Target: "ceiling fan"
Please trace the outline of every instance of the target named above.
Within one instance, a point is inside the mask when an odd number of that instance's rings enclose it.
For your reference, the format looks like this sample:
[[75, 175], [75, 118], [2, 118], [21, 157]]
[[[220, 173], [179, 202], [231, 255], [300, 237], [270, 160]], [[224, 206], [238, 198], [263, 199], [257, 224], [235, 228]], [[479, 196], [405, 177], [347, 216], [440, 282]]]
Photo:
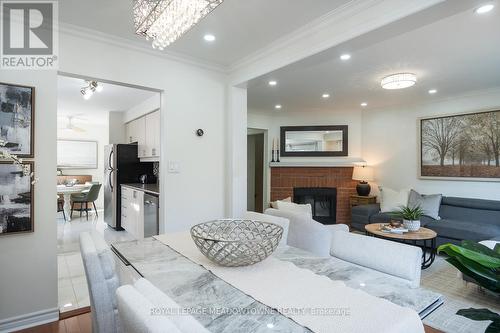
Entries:
[[83, 133], [81, 132], [86, 132], [86, 130], [80, 127], [74, 125], [74, 120], [81, 121], [85, 121], [85, 119], [77, 116], [65, 116], [64, 118], [68, 119], [67, 120], [66, 125], [62, 127], [59, 128], [66, 131], [71, 131], [78, 132]]

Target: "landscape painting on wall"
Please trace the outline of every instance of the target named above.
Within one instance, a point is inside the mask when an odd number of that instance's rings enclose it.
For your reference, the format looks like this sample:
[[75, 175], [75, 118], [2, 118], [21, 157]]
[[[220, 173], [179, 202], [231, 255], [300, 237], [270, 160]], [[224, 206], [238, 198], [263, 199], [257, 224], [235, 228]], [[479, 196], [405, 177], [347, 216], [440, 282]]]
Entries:
[[23, 165], [29, 168], [28, 175], [33, 169], [33, 162], [26, 162], [22, 165], [20, 165], [4, 162], [0, 162], [0, 235], [12, 234], [16, 233], [33, 231], [33, 186], [31, 177], [23, 172]]
[[22, 86], [0, 83], [0, 150], [7, 151], [20, 157], [33, 157], [33, 129], [34, 107], [34, 88]]
[[500, 110], [425, 119], [421, 119], [420, 123], [421, 137], [421, 177], [456, 178], [460, 179], [469, 178], [492, 180], [500, 180]]

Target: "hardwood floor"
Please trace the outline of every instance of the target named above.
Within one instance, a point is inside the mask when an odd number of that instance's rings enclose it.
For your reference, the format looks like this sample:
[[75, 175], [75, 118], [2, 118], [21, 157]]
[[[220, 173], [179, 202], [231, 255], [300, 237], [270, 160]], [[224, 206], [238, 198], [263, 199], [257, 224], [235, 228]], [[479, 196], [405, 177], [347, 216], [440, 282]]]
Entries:
[[[59, 320], [59, 321], [19, 331], [16, 333], [92, 333], [91, 315], [89, 311], [88, 313], [82, 314], [72, 317], [64, 319]], [[440, 331], [432, 328], [428, 326], [424, 325], [425, 333], [443, 333]]]
[[16, 333], [92, 333], [92, 321], [90, 312], [82, 314], [59, 320], [59, 321], [19, 331]]

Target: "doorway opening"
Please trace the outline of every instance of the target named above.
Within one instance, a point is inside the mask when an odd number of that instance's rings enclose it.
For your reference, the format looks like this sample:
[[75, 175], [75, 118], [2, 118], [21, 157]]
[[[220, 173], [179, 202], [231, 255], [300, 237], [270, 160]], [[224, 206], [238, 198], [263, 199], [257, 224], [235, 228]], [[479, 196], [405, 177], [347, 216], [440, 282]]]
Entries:
[[265, 167], [266, 159], [266, 154], [267, 130], [248, 128], [247, 133], [247, 210], [261, 213], [265, 210], [267, 176]]
[[[79, 235], [83, 232], [97, 232], [109, 243], [119, 241], [133, 240], [141, 238], [132, 227], [132, 222], [145, 221], [144, 217], [137, 216], [136, 220], [129, 219], [129, 230], [119, 223], [122, 214], [117, 209], [122, 207], [121, 183], [139, 184], [143, 181], [152, 187], [159, 188], [160, 134], [161, 90], [136, 86], [99, 79], [63, 73], [58, 74], [57, 121], [57, 178], [58, 203], [55, 210], [57, 227], [58, 285], [58, 306], [61, 313], [69, 314], [89, 307], [90, 303], [87, 283], [79, 246]], [[110, 167], [127, 160], [127, 179], [118, 178]], [[125, 150], [131, 154], [124, 154], [117, 160], [118, 153]], [[150, 117], [152, 125], [146, 130], [147, 122]], [[137, 202], [138, 207], [144, 202]]]

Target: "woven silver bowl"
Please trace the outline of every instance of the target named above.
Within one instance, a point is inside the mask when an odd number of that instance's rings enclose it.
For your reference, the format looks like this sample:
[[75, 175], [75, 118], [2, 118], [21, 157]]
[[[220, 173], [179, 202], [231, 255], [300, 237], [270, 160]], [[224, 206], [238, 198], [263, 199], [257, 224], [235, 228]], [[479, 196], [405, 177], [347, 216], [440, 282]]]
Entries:
[[194, 225], [191, 229], [191, 235], [198, 249], [210, 260], [222, 266], [233, 267], [251, 265], [259, 262], [271, 255], [276, 248], [282, 237], [283, 229], [281, 226], [271, 223], [251, 220], [229, 219], [222, 219]]

